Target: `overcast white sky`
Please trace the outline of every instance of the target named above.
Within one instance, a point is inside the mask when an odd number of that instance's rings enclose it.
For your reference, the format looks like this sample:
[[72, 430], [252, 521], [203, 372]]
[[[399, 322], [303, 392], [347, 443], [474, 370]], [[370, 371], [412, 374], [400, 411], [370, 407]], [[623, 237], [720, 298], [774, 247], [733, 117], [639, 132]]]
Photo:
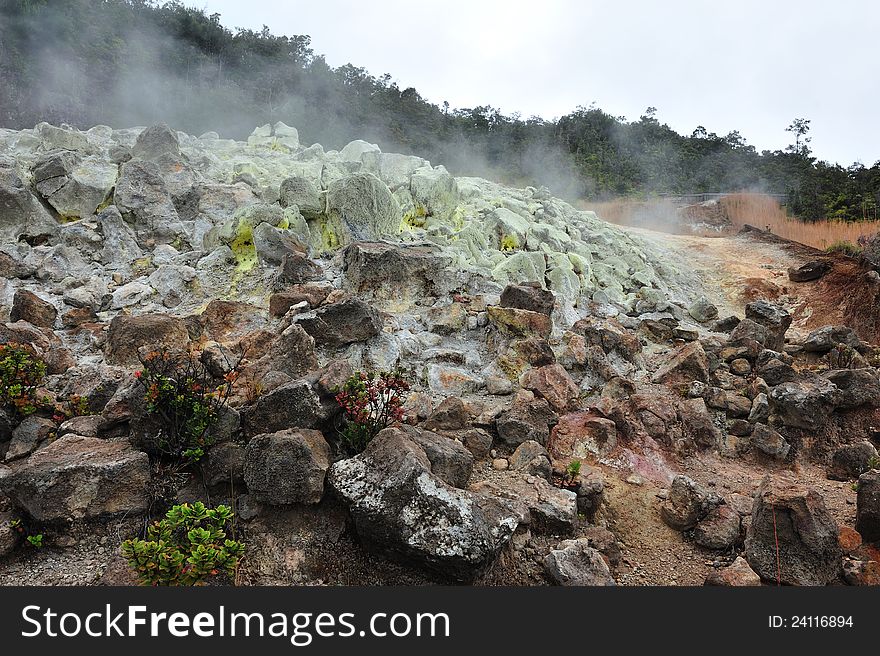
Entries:
[[880, 3], [873, 0], [704, 0], [543, 0], [376, 0], [349, 2], [338, 0], [191, 0], [211, 13], [218, 12], [228, 27], [270, 28], [274, 34], [311, 34], [313, 48], [335, 67], [349, 62], [367, 69], [372, 75], [391, 74], [401, 87], [413, 86], [430, 101], [464, 108], [489, 104], [505, 112], [552, 118], [593, 102], [612, 114], [637, 119], [649, 105], [658, 107], [658, 119], [687, 135], [699, 124], [721, 136], [736, 128], [757, 150], [782, 148], [791, 141], [784, 129], [795, 117], [811, 118], [814, 155], [846, 165], [858, 160], [869, 166], [880, 158], [878, 40], [880, 36]]

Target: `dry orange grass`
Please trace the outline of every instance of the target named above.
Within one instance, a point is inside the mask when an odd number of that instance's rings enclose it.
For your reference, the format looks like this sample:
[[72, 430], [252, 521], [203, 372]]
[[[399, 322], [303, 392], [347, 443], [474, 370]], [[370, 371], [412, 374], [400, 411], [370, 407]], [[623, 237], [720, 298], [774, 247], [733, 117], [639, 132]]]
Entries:
[[763, 194], [734, 194], [725, 197], [720, 201], [734, 225], [740, 227], [746, 224], [765, 229], [769, 226], [771, 232], [785, 238], [820, 249], [846, 243], [856, 246], [860, 237], [867, 236], [880, 232], [880, 221], [848, 222], [827, 220], [812, 222], [804, 222], [788, 215], [783, 207], [774, 199]]
[[880, 232], [880, 221], [847, 222], [839, 221], [820, 221], [808, 223], [789, 216], [784, 208], [774, 198], [758, 193], [742, 193], [728, 195], [720, 200], [721, 207], [734, 226], [728, 231], [701, 230], [695, 232], [688, 229], [687, 222], [681, 219], [680, 207], [667, 200], [642, 201], [623, 199], [601, 202], [581, 202], [582, 208], [594, 211], [604, 220], [620, 225], [643, 227], [678, 234], [694, 234], [704, 236], [723, 236], [735, 233], [746, 224], [759, 228], [766, 229], [779, 236], [819, 249], [825, 249], [843, 244], [857, 245], [859, 238]]

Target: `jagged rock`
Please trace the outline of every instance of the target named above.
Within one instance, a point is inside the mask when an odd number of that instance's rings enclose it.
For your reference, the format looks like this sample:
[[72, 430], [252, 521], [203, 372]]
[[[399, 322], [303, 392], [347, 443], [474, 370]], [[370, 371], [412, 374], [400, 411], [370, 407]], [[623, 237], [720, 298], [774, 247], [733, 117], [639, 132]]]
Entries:
[[732, 374], [740, 376], [746, 376], [751, 372], [752, 368], [748, 360], [744, 358], [736, 358], [729, 363], [730, 371]]
[[549, 425], [557, 420], [557, 415], [550, 407], [547, 401], [543, 399], [535, 399], [533, 394], [529, 397], [517, 398], [510, 410], [501, 413], [496, 421], [496, 427], [500, 441], [512, 446], [517, 446], [526, 441], [532, 440], [545, 445], [550, 433]]
[[318, 396], [306, 380], [297, 380], [285, 384], [259, 397], [253, 405], [244, 409], [242, 413], [242, 423], [249, 434], [273, 433], [291, 428], [315, 428], [325, 417], [325, 412]]
[[368, 293], [377, 298], [393, 300], [398, 303], [408, 301], [414, 302], [427, 297], [440, 296], [454, 285], [449, 279], [448, 269], [453, 259], [438, 247], [431, 245], [397, 245], [381, 242], [359, 242], [348, 246], [343, 253], [343, 271], [347, 287], [357, 293]]
[[422, 448], [429, 460], [432, 473], [451, 486], [458, 488], [466, 488], [473, 469], [474, 457], [462, 444], [457, 441], [429, 431], [412, 427], [405, 426], [401, 428], [411, 440]]
[[745, 543], [745, 556], [750, 566], [763, 580], [775, 582], [778, 578], [785, 585], [825, 585], [836, 582], [840, 575], [842, 551], [838, 543], [838, 526], [826, 508], [823, 499], [816, 491], [794, 486], [772, 485], [766, 479], [755, 501]]
[[282, 207], [296, 206], [305, 219], [310, 220], [318, 219], [324, 212], [324, 204], [323, 199], [317, 187], [309, 179], [295, 176], [284, 180], [280, 187], [280, 203]]
[[329, 185], [327, 197], [327, 212], [336, 221], [341, 232], [339, 236], [341, 243], [350, 243], [354, 241], [372, 240], [395, 234], [399, 229], [402, 216], [399, 205], [384, 182], [370, 173], [356, 173], [348, 177], [335, 181]]
[[35, 185], [38, 192], [43, 196], [59, 215], [67, 219], [74, 219], [92, 216], [110, 195], [116, 181], [118, 166], [110, 160], [91, 156], [83, 159], [81, 155], [72, 151], [56, 150], [46, 154], [36, 162], [33, 172]]
[[304, 302], [308, 304], [309, 308], [318, 308], [324, 301], [333, 289], [332, 285], [325, 283], [306, 283], [293, 285], [285, 291], [272, 294], [269, 300], [269, 314], [276, 317], [284, 316], [290, 308]]
[[739, 513], [728, 505], [721, 505], [712, 509], [703, 519], [699, 521], [694, 529], [694, 541], [701, 546], [716, 550], [728, 550], [734, 547], [741, 540], [741, 519]]
[[[737, 357], [745, 357], [752, 360], [756, 357], [761, 346], [765, 346], [770, 349], [771, 335], [769, 329], [765, 326], [749, 318], [747, 318], [737, 323], [736, 327], [730, 332], [728, 343], [735, 346], [746, 346], [745, 352], [736, 352], [730, 359]], [[753, 349], [747, 348], [750, 343], [757, 344], [759, 348]]]
[[838, 326], [828, 325], [817, 329], [811, 332], [804, 340], [801, 345], [806, 352], [819, 353], [823, 354], [827, 353], [840, 344], [844, 344], [855, 349], [861, 348], [862, 343], [853, 329], [846, 326]]
[[614, 421], [598, 416], [593, 411], [584, 411], [561, 415], [558, 422], [553, 428], [547, 443], [550, 454], [557, 460], [566, 461], [573, 459], [583, 459], [591, 456], [605, 456], [617, 446], [617, 430]]
[[835, 408], [847, 409], [867, 405], [874, 407], [880, 405], [880, 381], [877, 370], [872, 368], [864, 368], [860, 369], [843, 369], [831, 370], [823, 373], [822, 377], [834, 384], [837, 388], [837, 393], [834, 397], [833, 403]]
[[523, 374], [520, 380], [521, 388], [530, 390], [546, 400], [556, 413], [562, 413], [575, 408], [579, 396], [580, 390], [562, 366], [558, 364], [551, 364], [534, 369], [530, 369]]
[[165, 182], [156, 163], [151, 161], [132, 160], [122, 165], [120, 175], [115, 188], [113, 201], [121, 214], [133, 224], [140, 243], [173, 243], [178, 240], [186, 241], [187, 237]]
[[461, 395], [474, 392], [481, 387], [482, 381], [465, 369], [434, 364], [430, 364], [427, 369], [427, 379], [428, 387], [433, 393], [446, 396], [453, 395]]
[[56, 424], [50, 419], [31, 415], [24, 418], [12, 432], [5, 458], [7, 462], [29, 455], [38, 449], [41, 444], [55, 434]]
[[12, 166], [6, 165], [12, 161], [0, 158], [0, 242], [11, 244], [16, 243], [20, 237], [30, 238], [55, 235], [58, 230], [58, 224], [30, 191]]
[[176, 351], [189, 345], [189, 336], [184, 320], [165, 314], [142, 315], [134, 317], [118, 314], [110, 323], [105, 351], [108, 363], [121, 364], [135, 364], [139, 362], [138, 349], [145, 346], [170, 348]]
[[330, 469], [327, 480], [336, 493], [348, 506], [359, 537], [369, 545], [419, 565], [453, 580], [471, 580], [493, 562], [501, 548], [508, 542], [518, 524], [518, 517], [500, 500], [451, 487], [431, 473], [430, 461], [424, 451], [401, 430], [390, 428], [379, 433], [360, 456], [334, 463]]
[[244, 482], [245, 452], [245, 445], [227, 441], [213, 445], [208, 449], [206, 458], [200, 463], [206, 485], [210, 486], [227, 485], [231, 484], [238, 485]]
[[267, 323], [263, 312], [254, 305], [242, 302], [213, 299], [208, 304], [202, 313], [197, 318], [201, 333], [213, 340], [220, 342], [236, 340], [247, 334], [265, 327]]
[[752, 401], [752, 405], [749, 412], [748, 419], [749, 423], [766, 423], [769, 417], [770, 409], [769, 400], [767, 394], [763, 393], [756, 394]]
[[37, 522], [62, 522], [125, 514], [136, 515], [147, 510], [149, 503], [147, 488], [150, 478], [150, 469], [147, 455], [134, 449], [124, 440], [107, 440], [71, 435], [66, 435], [17, 464], [8, 476], [0, 477], [0, 489]]
[[824, 378], [817, 378], [811, 381], [795, 382], [787, 382], [773, 387], [770, 393], [771, 407], [784, 425], [808, 429], [815, 429], [827, 420], [828, 414], [833, 410], [838, 392], [837, 387], [830, 381]]
[[791, 446], [778, 432], [764, 424], [755, 424], [751, 433], [751, 443], [753, 447], [766, 454], [779, 460], [783, 460], [788, 456]]
[[298, 428], [290, 428], [273, 433], [257, 435], [248, 442], [245, 452], [244, 476], [250, 494], [259, 502], [271, 505], [285, 505], [297, 503], [314, 504], [319, 503], [324, 493], [325, 475], [331, 460], [330, 448], [320, 431]]
[[767, 348], [778, 351], [782, 350], [785, 344], [785, 333], [792, 322], [792, 318], [789, 312], [781, 306], [775, 305], [763, 300], [758, 300], [746, 305], [745, 310], [746, 318], [751, 320], [765, 327], [768, 332], [768, 339], [763, 343]]
[[865, 542], [880, 542], [880, 470], [875, 468], [860, 475], [858, 480], [857, 509], [855, 528], [860, 534]]
[[706, 323], [718, 317], [718, 308], [708, 300], [705, 296], [701, 296], [688, 307], [688, 314], [695, 320], [701, 323]]
[[523, 309], [494, 306], [489, 306], [487, 310], [489, 321], [504, 334], [515, 337], [528, 337], [532, 335], [536, 335], [545, 339], [549, 337], [553, 327], [552, 320], [545, 314]]
[[723, 435], [719, 428], [713, 423], [712, 417], [709, 413], [704, 400], [700, 398], [683, 400], [678, 408], [683, 427], [688, 435], [698, 447], [705, 448], [715, 447], [723, 441]]
[[464, 304], [454, 302], [449, 305], [431, 308], [428, 312], [426, 318], [429, 329], [437, 334], [446, 335], [457, 333], [465, 329], [467, 324], [468, 313]]
[[415, 207], [421, 212], [440, 221], [448, 221], [458, 207], [460, 196], [458, 186], [454, 177], [442, 166], [434, 167], [424, 166], [415, 170], [410, 177], [409, 186]]
[[573, 531], [577, 515], [577, 496], [575, 492], [554, 487], [543, 478], [514, 472], [498, 475], [505, 477], [477, 482], [470, 487], [471, 491], [492, 496], [512, 502], [520, 515], [522, 524], [528, 524], [531, 530], [536, 533], [567, 534]]
[[804, 282], [813, 281], [821, 278], [833, 268], [832, 263], [822, 260], [814, 260], [800, 267], [788, 269], [788, 277], [793, 282]]
[[627, 330], [616, 319], [606, 319], [590, 316], [576, 322], [571, 329], [573, 333], [583, 335], [588, 346], [598, 346], [607, 354], [615, 353], [627, 361], [632, 362], [642, 349], [641, 344], [636, 336]]
[[714, 321], [711, 325], [711, 330], [715, 332], [728, 333], [734, 330], [741, 321], [737, 316], [730, 316]]
[[324, 306], [312, 313], [298, 317], [296, 322], [315, 339], [315, 345], [332, 348], [338, 348], [352, 343], [364, 341], [379, 334], [382, 327], [381, 315], [371, 306], [358, 298], [350, 297], [341, 301]]
[[453, 430], [459, 430], [467, 428], [471, 418], [471, 414], [463, 400], [455, 396], [451, 396], [443, 400], [440, 404], [432, 413], [425, 424], [425, 428], [432, 431]]
[[272, 283], [274, 289], [288, 291], [288, 286], [305, 283], [319, 279], [323, 274], [323, 269], [309, 258], [299, 252], [287, 252], [283, 256]]
[[502, 292], [500, 299], [500, 306], [506, 308], [515, 308], [543, 314], [550, 316], [554, 307], [555, 299], [553, 292], [542, 288], [540, 283], [535, 282], [512, 285], [507, 285]]
[[746, 560], [739, 555], [732, 564], [726, 567], [713, 570], [706, 578], [704, 585], [709, 586], [726, 586], [730, 587], [761, 586], [761, 579], [751, 568]]
[[[515, 450], [509, 459], [509, 465], [511, 469], [518, 471], [525, 471], [534, 475], [538, 475], [533, 471], [527, 471], [534, 466], [535, 459], [544, 459], [549, 464], [549, 455], [544, 446], [537, 442], [529, 440], [519, 445]], [[547, 478], [547, 476], [542, 477]]]
[[57, 315], [57, 310], [54, 305], [44, 300], [32, 292], [19, 288], [14, 294], [12, 306], [10, 313], [10, 321], [15, 322], [21, 320], [27, 321], [36, 327], [53, 328]]
[[712, 493], [686, 476], [679, 475], [674, 478], [669, 490], [668, 498], [662, 507], [660, 513], [662, 521], [675, 530], [684, 531], [694, 527], [700, 521], [707, 516], [712, 509], [721, 504], [722, 500], [716, 494]]
[[612, 586], [616, 585], [607, 563], [599, 551], [590, 546], [589, 540], [583, 539], [563, 541], [544, 558], [545, 569], [553, 582], [558, 585], [567, 586]]
[[673, 385], [691, 384], [693, 381], [708, 382], [709, 373], [707, 356], [700, 342], [692, 342], [681, 347], [672, 354], [668, 361], [659, 368], [652, 378], [652, 382]]
[[877, 450], [871, 442], [867, 440], [842, 446], [833, 453], [831, 464], [828, 469], [827, 475], [829, 479], [843, 481], [857, 478], [870, 469], [872, 464], [876, 465], [880, 463]]
[[166, 154], [176, 156], [180, 155], [179, 139], [176, 133], [169, 128], [167, 124], [161, 123], [146, 128], [139, 134], [131, 150], [131, 157], [149, 160], [154, 160]]
[[490, 454], [493, 441], [491, 434], [482, 429], [476, 428], [465, 431], [461, 434], [460, 438], [465, 447], [471, 452], [476, 459], [486, 459]]
[[184, 265], [162, 264], [148, 278], [149, 285], [155, 290], [161, 303], [166, 307], [175, 307], [181, 303], [186, 296], [191, 283], [196, 279], [196, 272], [194, 268]]

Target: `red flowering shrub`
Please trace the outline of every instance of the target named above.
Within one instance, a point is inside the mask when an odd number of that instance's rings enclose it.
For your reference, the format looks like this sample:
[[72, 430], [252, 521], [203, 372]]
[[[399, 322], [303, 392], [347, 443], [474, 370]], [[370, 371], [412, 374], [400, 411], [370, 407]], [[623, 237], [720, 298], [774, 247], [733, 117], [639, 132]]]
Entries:
[[176, 461], [186, 463], [198, 461], [204, 454], [204, 450], [213, 443], [209, 432], [229, 398], [237, 375], [237, 365], [232, 367], [222, 380], [215, 380], [200, 361], [189, 354], [171, 354], [165, 351], [152, 351], [142, 359], [143, 369], [134, 374], [145, 390], [147, 412], [159, 425], [157, 444], [160, 456]]
[[393, 423], [402, 420], [404, 395], [411, 388], [401, 372], [365, 373], [361, 372], [350, 377], [339, 390], [335, 398], [343, 409], [346, 423], [341, 433], [344, 446], [349, 452], [358, 453], [363, 451], [376, 434]]

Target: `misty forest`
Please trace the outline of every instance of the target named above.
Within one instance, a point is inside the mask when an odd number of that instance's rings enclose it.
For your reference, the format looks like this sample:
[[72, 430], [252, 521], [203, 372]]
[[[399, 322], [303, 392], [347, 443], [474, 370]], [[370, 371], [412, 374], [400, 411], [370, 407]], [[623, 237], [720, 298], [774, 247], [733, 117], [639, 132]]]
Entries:
[[[180, 2], [141, 0], [0, 0], [0, 585], [504, 586], [880, 586], [880, 164], [843, 166], [813, 157], [809, 94], [787, 97], [808, 107], [778, 126], [782, 150], [758, 152], [740, 132], [677, 134], [651, 105], [635, 120], [587, 105], [554, 119], [505, 114], [491, 105], [457, 108], [351, 64], [332, 68], [308, 35], [277, 36], [280, 26], [304, 21], [306, 3], [251, 2], [260, 31], [233, 28], [224, 16]], [[496, 72], [494, 94], [536, 92], [518, 79], [540, 19], [556, 35], [556, 13], [498, 27], [495, 15], [473, 13], [473, 30], [510, 39], [499, 76], [493, 58], [456, 31], [461, 56]], [[401, 32], [405, 18], [425, 25], [424, 13], [395, 17], [391, 2], [375, 1], [342, 18], [320, 3], [309, 4], [317, 21], [332, 20], [380, 39]], [[419, 86], [459, 70], [429, 38], [442, 33], [426, 24], [422, 55]], [[549, 52], [592, 76], [598, 66], [623, 85], [606, 97], [629, 93], [621, 61]], [[640, 43], [663, 59], [666, 33], [646, 17], [653, 38]], [[562, 626], [559, 616], [535, 624], [533, 604], [529, 624], [507, 614], [492, 626]], [[720, 94], [706, 97], [709, 126], [728, 110]], [[705, 27], [705, 39], [739, 34], [720, 22]], [[557, 12], [586, 14], [579, 0], [555, 0]], [[471, 11], [469, 0], [446, 0], [436, 11]], [[749, 85], [759, 71], [734, 56]], [[858, 123], [852, 107], [838, 114], [849, 130]], [[549, 72], [541, 82], [549, 99], [557, 80]], [[691, 91], [670, 85], [670, 105]], [[776, 118], [750, 124], [759, 132]]]
[[338, 149], [357, 136], [444, 164], [455, 174], [489, 174], [515, 184], [542, 183], [568, 199], [753, 190], [787, 195], [789, 212], [803, 219], [876, 220], [880, 191], [880, 164], [843, 166], [811, 157], [808, 119], [794, 119], [788, 127], [792, 144], [783, 151], [756, 151], [737, 130], [721, 136], [699, 127], [690, 135], [680, 135], [659, 120], [657, 109], [649, 107], [637, 120], [615, 117], [590, 104], [554, 120], [503, 114], [489, 104], [467, 109], [429, 103], [413, 88], [400, 89], [389, 73], [379, 76], [351, 64], [332, 69], [312, 47], [308, 35], [275, 36], [267, 26], [261, 31], [225, 28], [219, 17], [181, 3], [152, 0], [2, 0], [0, 12], [0, 122], [9, 127], [31, 127], [41, 120], [81, 127], [95, 125], [147, 125], [162, 119], [178, 129], [198, 134], [209, 129], [231, 138], [244, 138], [254, 125], [281, 120], [297, 127], [305, 140]]

